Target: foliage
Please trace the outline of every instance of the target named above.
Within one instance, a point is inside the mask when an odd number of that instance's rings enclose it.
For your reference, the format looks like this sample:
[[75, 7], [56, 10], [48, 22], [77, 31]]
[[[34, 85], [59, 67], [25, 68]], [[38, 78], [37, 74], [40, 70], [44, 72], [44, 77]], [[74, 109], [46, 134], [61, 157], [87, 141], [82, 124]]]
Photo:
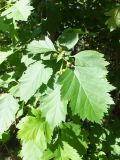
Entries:
[[107, 16], [111, 16], [110, 17], [107, 21], [106, 24], [108, 24], [108, 28], [109, 27], [111, 31], [117, 28], [118, 27], [120, 27], [120, 6], [119, 6], [115, 8], [106, 13]]
[[[118, 36], [120, 24], [120, 4], [111, 0], [92, 0], [88, 1], [76, 0], [75, 1], [53, 0], [15, 0], [13, 1], [1, 1], [0, 18], [0, 85], [1, 89], [0, 104], [0, 143], [2, 147], [4, 146], [12, 159], [35, 160], [96, 160], [100, 160], [107, 159], [111, 160], [120, 158], [120, 120], [117, 114], [112, 114], [119, 105], [119, 78], [120, 64], [118, 52], [119, 48], [119, 38]], [[10, 146], [10, 142], [14, 140], [16, 145]], [[110, 48], [116, 53], [113, 58]], [[4, 156], [0, 154], [0, 159]], [[115, 63], [117, 65], [114, 71]], [[116, 112], [120, 113], [118, 108]], [[117, 72], [118, 78], [115, 77]]]

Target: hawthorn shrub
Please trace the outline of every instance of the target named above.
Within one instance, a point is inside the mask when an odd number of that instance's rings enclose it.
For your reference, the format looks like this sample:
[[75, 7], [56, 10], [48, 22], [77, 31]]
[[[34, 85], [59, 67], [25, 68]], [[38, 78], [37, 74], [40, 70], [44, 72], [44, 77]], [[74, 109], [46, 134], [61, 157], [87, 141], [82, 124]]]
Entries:
[[119, 160], [120, 158], [120, 103], [119, 91], [120, 87], [119, 83], [120, 73], [119, 35], [120, 19], [120, 5], [119, 1], [105, 0], [92, 0], [88, 1], [80, 0], [22, 0], [4, 1], [0, 1], [0, 90], [1, 94], [0, 99], [0, 158], [4, 160], [5, 158], [15, 160], [21, 159], [26, 160]]

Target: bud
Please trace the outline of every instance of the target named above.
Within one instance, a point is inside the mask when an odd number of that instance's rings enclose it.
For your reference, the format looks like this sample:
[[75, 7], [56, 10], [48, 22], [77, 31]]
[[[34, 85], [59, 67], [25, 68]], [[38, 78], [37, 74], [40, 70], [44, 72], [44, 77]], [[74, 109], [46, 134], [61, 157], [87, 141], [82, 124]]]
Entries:
[[66, 66], [68, 69], [71, 65], [71, 63], [69, 62], [67, 62]]
[[56, 52], [54, 55], [53, 53], [53, 57], [56, 58], [58, 56]]

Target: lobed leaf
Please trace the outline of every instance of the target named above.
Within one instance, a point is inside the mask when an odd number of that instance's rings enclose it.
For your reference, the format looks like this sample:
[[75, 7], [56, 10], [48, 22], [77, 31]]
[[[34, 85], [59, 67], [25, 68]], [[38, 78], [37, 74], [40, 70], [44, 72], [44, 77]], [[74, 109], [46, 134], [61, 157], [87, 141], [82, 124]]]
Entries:
[[21, 154], [21, 158], [22, 156], [23, 160], [44, 160], [42, 158], [43, 154], [43, 150], [38, 146], [40, 145], [38, 145], [32, 141], [26, 141], [28, 142], [23, 142], [22, 147]]
[[19, 20], [23, 21], [27, 21], [28, 18], [31, 13], [31, 12], [33, 9], [33, 8], [30, 4], [30, 0], [20, 0], [18, 1], [10, 7], [4, 11], [1, 15], [2, 16], [6, 16], [8, 19], [12, 19], [12, 17], [14, 21], [21, 21]]
[[56, 151], [55, 160], [70, 160], [68, 159], [73, 160], [82, 160], [78, 153], [77, 153], [76, 149], [75, 149], [67, 143], [65, 141], [61, 142], [63, 143], [63, 147], [61, 147]]
[[15, 120], [15, 116], [19, 108], [19, 106], [17, 102], [13, 97], [12, 95], [8, 94], [2, 94], [0, 97], [0, 135], [2, 134], [9, 129], [9, 128]]
[[109, 84], [106, 78], [107, 71], [105, 66], [109, 63], [104, 61], [103, 55], [95, 51], [82, 51], [75, 56], [75, 70], [73, 71], [69, 69], [68, 68], [64, 74], [60, 77], [59, 82], [62, 86], [61, 93], [63, 99], [66, 99], [70, 101], [70, 104], [73, 114], [78, 114], [83, 120], [87, 118], [89, 120], [94, 122], [94, 121], [99, 123], [103, 117], [104, 113], [106, 113], [108, 108], [110, 104], [113, 104], [113, 101], [108, 92], [109, 92], [115, 88]]
[[49, 142], [51, 138], [51, 131], [47, 123], [40, 119], [42, 118], [38, 117], [26, 116], [28, 117], [23, 118], [19, 123], [17, 127], [19, 128], [18, 134], [18, 138], [22, 140], [23, 141], [32, 141], [36, 144], [40, 146], [39, 147], [43, 150], [46, 149], [47, 146], [47, 142]]
[[46, 67], [39, 61], [35, 62], [35, 63], [30, 65], [22, 76], [19, 80], [18, 86], [12, 87], [14, 88], [10, 91], [14, 90], [14, 94], [16, 97], [20, 97], [20, 100], [24, 100], [26, 102], [34, 95], [37, 90], [43, 83], [46, 84], [47, 84], [47, 83], [50, 78], [52, 74], [52, 69], [48, 68], [44, 68]]
[[54, 53], [56, 51], [54, 46], [51, 40], [50, 40], [46, 35], [45, 40], [41, 40], [37, 41], [38, 40], [33, 40], [29, 45], [28, 43], [27, 49], [30, 55], [31, 54], [35, 54], [49, 52], [53, 51]]
[[54, 90], [53, 90], [46, 96], [45, 97], [43, 100], [42, 104], [40, 108], [43, 116], [45, 117], [47, 122], [48, 122], [52, 129], [53, 129], [57, 126], [63, 121], [65, 121], [65, 119], [67, 112], [67, 101], [61, 100], [60, 90], [60, 86], [58, 85], [56, 85]]

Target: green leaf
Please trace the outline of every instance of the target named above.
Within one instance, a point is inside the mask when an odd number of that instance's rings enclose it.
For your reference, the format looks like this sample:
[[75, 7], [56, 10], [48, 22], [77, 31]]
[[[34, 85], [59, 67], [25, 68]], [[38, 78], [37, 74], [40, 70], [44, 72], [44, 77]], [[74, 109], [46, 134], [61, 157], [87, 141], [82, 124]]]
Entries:
[[15, 81], [14, 76], [13, 78], [14, 74], [14, 71], [10, 72], [8, 72], [7, 74], [7, 72], [1, 75], [3, 76], [0, 76], [0, 87], [7, 88], [8, 88], [10, 83]]
[[35, 62], [36, 61], [27, 55], [23, 55], [21, 61], [21, 62], [25, 64], [26, 68], [27, 67], [31, 64]]
[[22, 147], [21, 154], [21, 158], [22, 156], [23, 160], [44, 160], [42, 158], [43, 154], [43, 150], [38, 146], [40, 145], [38, 145], [32, 141], [26, 141], [28, 142], [23, 142]]
[[[12, 36], [16, 33], [15, 29], [14, 31], [14, 26], [10, 21], [5, 19], [4, 17], [0, 17], [0, 31], [7, 32], [9, 32], [11, 35]], [[13, 35], [12, 35], [12, 34], [13, 34]]]
[[103, 55], [95, 51], [82, 51], [75, 56], [75, 70], [73, 71], [69, 69], [68, 68], [64, 74], [63, 74], [59, 80], [59, 82], [62, 86], [61, 93], [63, 99], [66, 99], [70, 101], [70, 104], [73, 114], [78, 114], [83, 120], [87, 118], [88, 120], [97, 122], [99, 123], [103, 117], [104, 113], [106, 113], [108, 108], [110, 104], [113, 104], [113, 101], [108, 92], [109, 92], [115, 88], [109, 84], [106, 78], [107, 70], [106, 71], [106, 66], [108, 63], [104, 60]]
[[18, 105], [17, 101], [14, 99], [12, 95], [8, 94], [2, 94], [0, 97], [0, 135], [9, 129], [9, 128], [15, 120], [15, 116], [18, 109], [19, 108]]
[[46, 149], [47, 145], [47, 142], [50, 142], [51, 136], [51, 132], [50, 128], [47, 123], [42, 120], [40, 116], [38, 117], [26, 116], [28, 117], [23, 118], [19, 123], [17, 127], [19, 128], [18, 134], [18, 138], [22, 140], [23, 141], [32, 141], [40, 146], [42, 150]]
[[7, 60], [7, 57], [11, 55], [13, 53], [12, 49], [11, 51], [7, 51], [7, 52], [0, 51], [0, 64], [6, 60]]
[[9, 140], [10, 140], [11, 137], [9, 132], [5, 132], [1, 135], [0, 136], [0, 143], [3, 142], [1, 143], [5, 143]]
[[14, 95], [17, 97], [20, 97], [20, 99], [25, 101], [26, 102], [34, 95], [37, 90], [43, 83], [46, 84], [47, 84], [48, 80], [49, 80], [51, 75], [52, 75], [52, 69], [48, 68], [44, 68], [46, 67], [39, 61], [29, 66], [25, 72], [19, 80], [19, 82], [18, 86], [13, 87], [14, 91]]
[[81, 156], [84, 155], [86, 153], [88, 146], [88, 141], [87, 137], [88, 135], [86, 131], [82, 128], [78, 120], [77, 122], [78, 124], [72, 122], [68, 122], [64, 123], [61, 127], [61, 140], [66, 142], [75, 149], [76, 149], [80, 156], [81, 154]]
[[30, 54], [36, 54], [40, 53], [51, 52], [51, 51], [55, 52], [56, 50], [51, 40], [50, 40], [46, 35], [45, 40], [41, 40], [37, 41], [38, 40], [33, 40], [29, 45], [28, 43], [27, 49]]
[[75, 46], [79, 39], [79, 35], [77, 31], [72, 29], [69, 29], [65, 30], [62, 34], [61, 36], [60, 34], [60, 37], [58, 39], [59, 44], [63, 47], [67, 48], [69, 50], [73, 48]]
[[119, 27], [120, 27], [120, 7], [115, 7], [117, 8], [114, 8], [108, 12], [107, 11], [106, 16], [107, 16], [111, 17], [106, 21], [106, 25], [107, 24], [109, 29], [111, 30], [109, 31], [112, 31]]
[[120, 138], [116, 138], [115, 140], [115, 144], [112, 144], [111, 147], [113, 150], [111, 151], [113, 155], [119, 155], [120, 157]]
[[61, 100], [60, 90], [60, 86], [58, 85], [56, 85], [54, 90], [53, 90], [43, 99], [42, 104], [40, 107], [42, 114], [46, 119], [47, 123], [48, 122], [52, 129], [53, 129], [57, 126], [63, 121], [65, 121], [66, 116], [67, 112], [67, 101]]
[[54, 158], [54, 154], [51, 150], [47, 149], [48, 150], [44, 151], [43, 155], [42, 160], [52, 160], [50, 159]]
[[30, 6], [30, 0], [20, 0], [18, 1], [2, 13], [1, 16], [7, 16], [8, 19], [12, 19], [12, 17], [14, 21], [21, 21], [19, 20], [23, 21], [27, 21], [28, 18], [31, 13], [31, 10], [33, 10], [33, 8], [34, 7]]
[[70, 160], [68, 159], [73, 160], [83, 160], [81, 158], [75, 149], [67, 143], [63, 141], [63, 146], [62, 147], [58, 147], [60, 148], [56, 151], [55, 160]]

